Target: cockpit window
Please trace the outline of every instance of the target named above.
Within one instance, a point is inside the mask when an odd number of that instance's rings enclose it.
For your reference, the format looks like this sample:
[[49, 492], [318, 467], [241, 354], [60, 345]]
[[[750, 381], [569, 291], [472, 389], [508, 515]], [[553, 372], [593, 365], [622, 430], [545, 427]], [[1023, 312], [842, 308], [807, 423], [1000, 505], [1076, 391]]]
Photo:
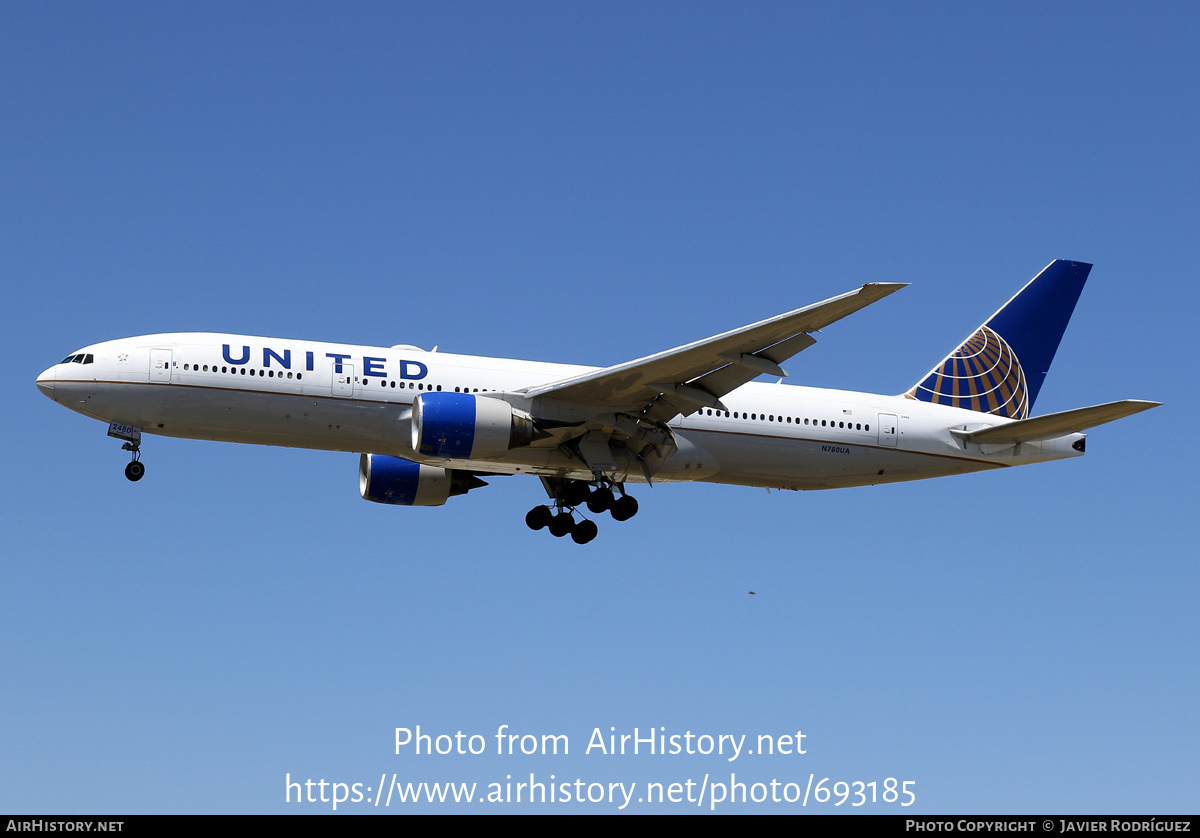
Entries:
[[77, 355], [70, 355], [62, 360], [60, 363], [63, 364], [71, 363], [76, 360]]
[[90, 364], [94, 362], [94, 355], [89, 353], [88, 354], [81, 353], [71, 355], [63, 359], [60, 363], [63, 364], [71, 363]]
[[89, 353], [84, 356], [83, 364], [92, 364], [94, 360], [93, 354]]

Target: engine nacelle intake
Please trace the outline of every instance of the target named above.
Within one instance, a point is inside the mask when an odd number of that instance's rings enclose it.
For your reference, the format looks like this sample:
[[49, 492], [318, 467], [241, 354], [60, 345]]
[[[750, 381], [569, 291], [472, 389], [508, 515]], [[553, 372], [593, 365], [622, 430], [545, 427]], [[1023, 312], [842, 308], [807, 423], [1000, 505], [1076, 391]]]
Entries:
[[529, 444], [539, 437], [531, 415], [516, 409], [503, 400], [467, 393], [425, 393], [415, 399], [412, 414], [412, 449], [425, 456], [453, 459], [486, 459]]
[[374, 502], [399, 505], [440, 506], [451, 496], [464, 494], [470, 490], [487, 484], [468, 472], [424, 465], [400, 458], [386, 455], [362, 454], [360, 458], [359, 474], [360, 494], [364, 499]]

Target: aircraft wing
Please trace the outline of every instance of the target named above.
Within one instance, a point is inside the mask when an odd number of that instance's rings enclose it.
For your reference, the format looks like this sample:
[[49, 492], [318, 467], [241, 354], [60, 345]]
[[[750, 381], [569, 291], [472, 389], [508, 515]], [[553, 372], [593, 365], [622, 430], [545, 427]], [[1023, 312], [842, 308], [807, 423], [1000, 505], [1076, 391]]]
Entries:
[[810, 334], [904, 287], [907, 283], [869, 283], [854, 291], [741, 328], [640, 359], [525, 390], [527, 398], [550, 397], [582, 404], [604, 406], [617, 412], [643, 413], [649, 418], [666, 421], [680, 414], [687, 415], [704, 406], [725, 410], [720, 398], [760, 375], [787, 376], [779, 365], [816, 341]]
[[970, 443], [991, 444], [1008, 444], [1057, 437], [1075, 433], [1159, 406], [1159, 402], [1136, 400], [1123, 400], [1095, 406], [1075, 409], [1007, 423], [974, 431], [951, 430], [952, 434]]

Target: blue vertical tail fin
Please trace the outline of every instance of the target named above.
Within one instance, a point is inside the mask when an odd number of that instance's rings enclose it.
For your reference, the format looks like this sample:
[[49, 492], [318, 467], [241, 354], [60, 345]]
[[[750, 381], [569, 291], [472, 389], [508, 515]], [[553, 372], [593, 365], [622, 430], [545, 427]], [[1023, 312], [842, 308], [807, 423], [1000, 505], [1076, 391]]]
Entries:
[[1055, 259], [966, 340], [906, 393], [910, 398], [1018, 419], [1027, 418], [1041, 387], [1092, 266], [1086, 263]]

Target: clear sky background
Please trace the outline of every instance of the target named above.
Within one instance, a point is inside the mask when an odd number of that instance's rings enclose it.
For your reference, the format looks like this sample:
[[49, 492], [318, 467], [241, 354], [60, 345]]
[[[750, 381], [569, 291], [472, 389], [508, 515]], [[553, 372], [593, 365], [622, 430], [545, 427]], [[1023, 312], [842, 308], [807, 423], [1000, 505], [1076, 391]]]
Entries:
[[[1200, 117], [1195, 3], [589, 4], [6, 3], [0, 13], [0, 279], [4, 286], [2, 387], [9, 442], [0, 489], [0, 810], [40, 813], [329, 811], [328, 805], [285, 805], [285, 777], [377, 785], [382, 773], [411, 780], [603, 782], [780, 782], [914, 780], [918, 813], [1196, 813], [1200, 799], [1196, 483], [1195, 386]], [[879, 280], [913, 286], [832, 327], [789, 365], [790, 382], [894, 394], [905, 390], [1053, 258], [1096, 264], [1035, 408], [1037, 414], [1130, 397], [1166, 406], [1093, 431], [1085, 459], [926, 482], [810, 494], [698, 484], [640, 487], [641, 513], [583, 548], [525, 528], [523, 514], [545, 496], [536, 480], [508, 477], [439, 508], [391, 508], [359, 499], [354, 455], [147, 437], [141, 484], [121, 476], [128, 456], [102, 426], [48, 401], [33, 386], [37, 373], [84, 344], [142, 333], [207, 330], [608, 365], [724, 331]], [[606, 756], [582, 753], [594, 728], [720, 735], [806, 733], [804, 756]], [[487, 736], [487, 756], [394, 756], [393, 728]], [[568, 735], [570, 755], [496, 757], [498, 726], [520, 733]], [[610, 804], [544, 805], [538, 811], [612, 811]], [[691, 805], [633, 806], [634, 811], [696, 811]], [[781, 803], [725, 811], [800, 811]], [[494, 811], [477, 803], [433, 811]]]

